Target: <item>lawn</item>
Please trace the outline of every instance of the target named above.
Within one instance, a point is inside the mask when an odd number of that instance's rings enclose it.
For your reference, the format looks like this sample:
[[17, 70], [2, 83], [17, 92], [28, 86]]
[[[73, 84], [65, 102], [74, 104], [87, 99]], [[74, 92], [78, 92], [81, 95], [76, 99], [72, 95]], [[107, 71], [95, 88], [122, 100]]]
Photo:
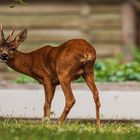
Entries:
[[68, 121], [64, 123], [62, 127], [58, 127], [55, 123], [50, 124], [46, 123], [42, 123], [41, 121], [35, 120], [37, 121], [14, 120], [2, 119], [4, 120], [0, 120], [0, 140], [139, 140], [140, 136], [140, 128], [133, 123], [108, 123], [102, 124], [102, 126], [100, 129], [96, 128], [95, 124], [89, 123], [76, 122], [72, 122]]

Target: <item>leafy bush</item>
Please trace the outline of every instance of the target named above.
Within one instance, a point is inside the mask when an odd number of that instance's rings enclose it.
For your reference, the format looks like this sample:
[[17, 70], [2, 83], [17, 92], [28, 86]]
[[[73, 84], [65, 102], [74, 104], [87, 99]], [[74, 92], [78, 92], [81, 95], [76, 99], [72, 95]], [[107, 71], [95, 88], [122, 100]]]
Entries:
[[28, 83], [36, 83], [37, 81], [30, 77], [23, 74], [21, 74], [20, 77], [19, 77], [14, 81], [17, 83], [23, 84]]
[[[137, 61], [132, 62], [130, 63], [120, 64], [120, 62], [116, 60], [112, 59], [104, 59], [106, 60], [98, 61], [97, 61], [94, 67], [94, 72], [95, 80], [99, 82], [116, 82], [133, 81], [140, 81], [140, 63]], [[25, 75], [21, 75], [16, 81], [18, 83], [35, 83], [36, 81], [30, 77]], [[80, 83], [85, 81], [84, 80], [81, 76], [79, 79], [74, 82]]]
[[96, 63], [94, 68], [95, 72], [95, 80], [101, 82], [115, 82], [132, 81], [140, 81], [140, 63], [139, 63], [136, 61], [129, 63], [121, 64], [117, 61], [113, 59], [107, 59], [104, 61], [100, 61]]
[[13, 8], [18, 5], [27, 5], [27, 0], [13, 0], [11, 6], [10, 4], [10, 8]]
[[[139, 62], [140, 62], [140, 49], [135, 49], [133, 52], [134, 59]], [[135, 48], [136, 48], [136, 47], [135, 46]]]

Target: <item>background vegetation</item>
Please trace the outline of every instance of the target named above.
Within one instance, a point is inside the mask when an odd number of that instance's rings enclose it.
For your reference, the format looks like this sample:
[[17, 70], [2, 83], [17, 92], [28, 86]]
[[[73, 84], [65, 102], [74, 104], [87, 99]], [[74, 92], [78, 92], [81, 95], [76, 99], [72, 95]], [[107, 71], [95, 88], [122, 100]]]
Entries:
[[[119, 60], [111, 59], [104, 59], [106, 60], [101, 60], [97, 61], [94, 67], [95, 79], [98, 82], [116, 82], [133, 81], [140, 81], [140, 61], [136, 60], [132, 62], [122, 63], [119, 62]], [[15, 81], [15, 82], [20, 83], [36, 83], [36, 81], [30, 77], [29, 77], [25, 75], [20, 75]], [[83, 78], [82, 77], [75, 81], [76, 82], [84, 82]]]

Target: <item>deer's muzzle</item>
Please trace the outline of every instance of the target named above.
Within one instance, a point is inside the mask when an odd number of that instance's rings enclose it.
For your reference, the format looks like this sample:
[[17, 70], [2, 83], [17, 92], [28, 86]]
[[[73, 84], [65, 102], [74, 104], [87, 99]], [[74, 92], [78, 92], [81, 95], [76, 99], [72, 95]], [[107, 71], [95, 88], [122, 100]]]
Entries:
[[5, 53], [3, 53], [3, 55], [2, 53], [0, 57], [1, 61], [6, 62], [9, 60], [9, 55]]

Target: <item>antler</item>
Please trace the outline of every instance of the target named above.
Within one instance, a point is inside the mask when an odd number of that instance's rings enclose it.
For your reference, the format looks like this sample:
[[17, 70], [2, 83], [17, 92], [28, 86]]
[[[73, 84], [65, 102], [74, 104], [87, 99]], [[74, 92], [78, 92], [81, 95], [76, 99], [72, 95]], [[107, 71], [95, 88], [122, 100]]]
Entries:
[[2, 24], [0, 26], [0, 41], [4, 40], [4, 34]]
[[8, 37], [7, 36], [7, 41], [11, 41], [11, 39], [13, 35], [15, 30], [15, 26], [14, 26], [12, 31], [10, 33]]

